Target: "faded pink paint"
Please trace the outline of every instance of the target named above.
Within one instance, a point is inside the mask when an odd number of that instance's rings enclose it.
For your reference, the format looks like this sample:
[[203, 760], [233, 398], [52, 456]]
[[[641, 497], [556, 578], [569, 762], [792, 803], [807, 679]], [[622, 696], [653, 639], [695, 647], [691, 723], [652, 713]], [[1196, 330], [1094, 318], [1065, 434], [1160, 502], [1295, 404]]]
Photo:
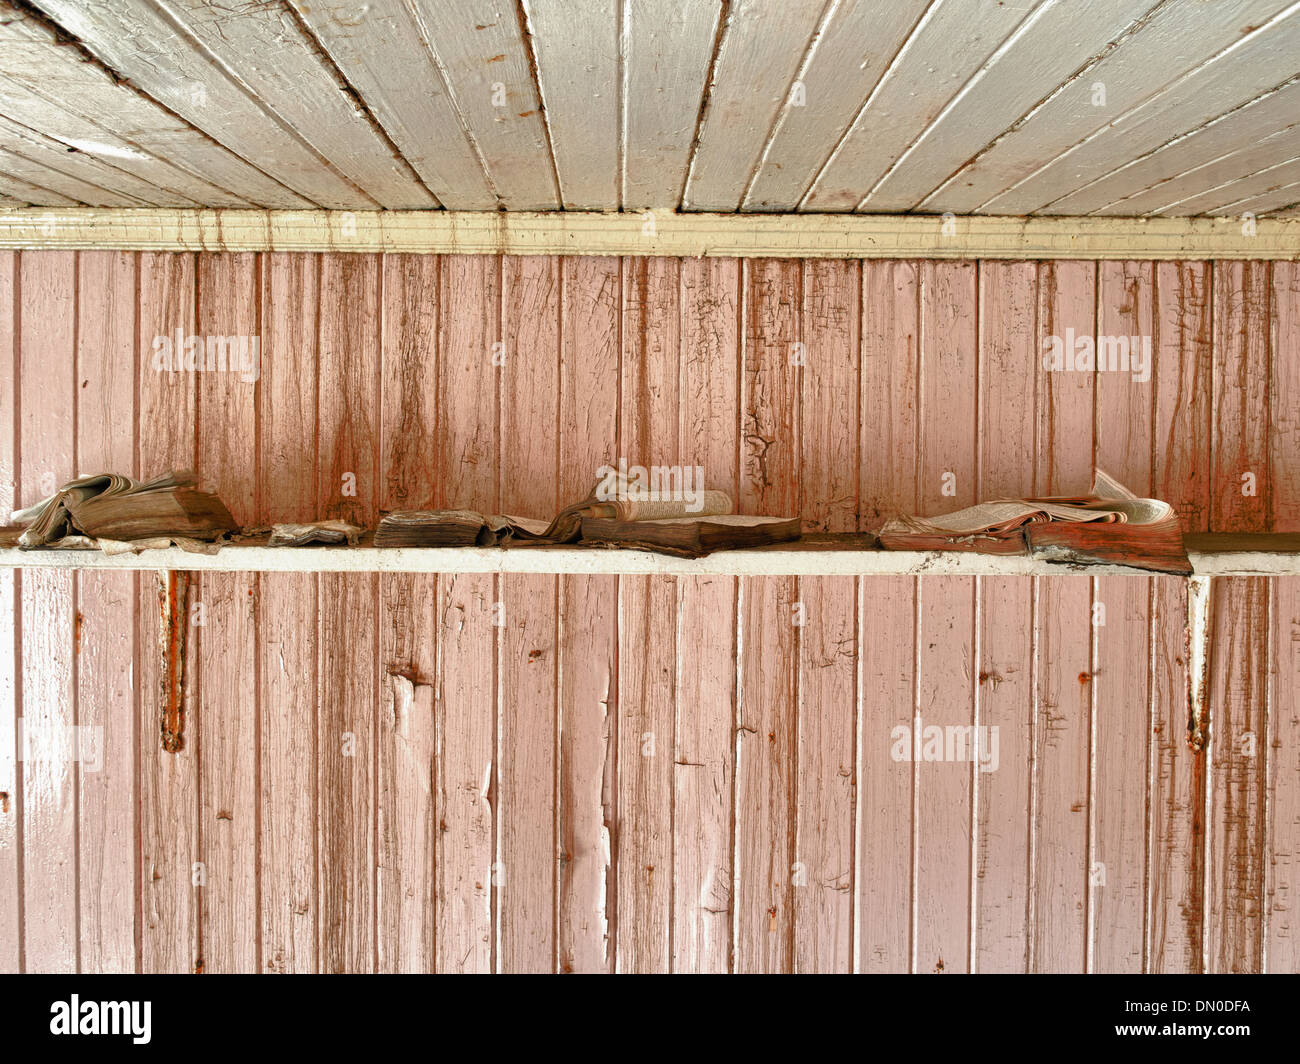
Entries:
[[[0, 677], [22, 671], [22, 706], [0, 685], [0, 968], [191, 970], [936, 970], [1169, 970], [1295, 968], [1299, 752], [1293, 713], [1300, 578], [1220, 582], [1212, 663], [1213, 765], [1185, 747], [1184, 585], [1167, 578], [725, 579], [214, 575], [194, 584], [207, 621], [186, 640], [186, 746], [168, 754], [159, 745], [158, 587], [152, 577], [0, 575]], [[1177, 505], [1189, 529], [1300, 530], [1300, 440], [1294, 429], [1300, 286], [1294, 264], [833, 262], [305, 255], [158, 255], [85, 252], [0, 255], [0, 503], [32, 501], [42, 473], [195, 466], [247, 521], [343, 514], [371, 523], [382, 508], [464, 505], [542, 514], [588, 489], [605, 460], [699, 464], [747, 510], [797, 511], [819, 529], [874, 528], [891, 510], [963, 504], [983, 495], [1085, 488], [1094, 464]], [[150, 341], [176, 331], [262, 336], [261, 381], [154, 373]], [[1042, 334], [1155, 334], [1152, 381], [1041, 370]], [[999, 769], [893, 759], [894, 728], [921, 722], [999, 727]], [[104, 776], [69, 763], [7, 762], [17, 711], [31, 720], [103, 725]], [[119, 661], [135, 654], [135, 691]]]

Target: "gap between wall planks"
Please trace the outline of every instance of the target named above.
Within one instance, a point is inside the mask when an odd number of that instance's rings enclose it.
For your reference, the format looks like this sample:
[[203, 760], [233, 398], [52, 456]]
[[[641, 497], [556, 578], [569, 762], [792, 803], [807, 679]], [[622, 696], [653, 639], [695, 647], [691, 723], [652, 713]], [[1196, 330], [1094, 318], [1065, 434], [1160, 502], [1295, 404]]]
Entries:
[[[6, 572], [0, 579], [0, 878], [0, 968], [32, 970], [938, 970], [1293, 970], [1295, 966], [1300, 580], [1216, 580], [1209, 753], [1187, 751], [1183, 581], [1136, 577], [765, 578], [617, 576], [203, 574], [194, 578], [203, 622], [188, 631], [185, 747], [164, 755], [157, 739], [157, 585], [152, 574]], [[819, 530], [868, 528], [893, 507], [939, 506], [939, 475], [957, 473], [958, 505], [995, 492], [1075, 490], [1097, 465], [1176, 503], [1188, 529], [1297, 529], [1295, 358], [1300, 290], [1295, 264], [812, 262], [725, 259], [141, 254], [102, 251], [0, 254], [0, 371], [14, 384], [0, 405], [0, 502], [31, 502], [43, 478], [113, 465], [139, 474], [192, 463], [247, 523], [328, 513], [373, 522], [380, 507], [458, 504], [543, 511], [586, 488], [611, 439], [631, 461], [696, 462], [749, 508], [797, 509]], [[1043, 331], [1146, 331], [1158, 351], [1152, 385], [1032, 371]], [[155, 374], [147, 361], [152, 336], [259, 330], [268, 353], [256, 388], [222, 375]], [[1000, 769], [892, 761], [890, 730], [920, 720], [998, 725]], [[16, 761], [17, 717], [28, 723], [104, 725], [102, 768], [68, 763], [68, 732], [36, 729], [37, 758]], [[1261, 471], [1257, 496], [1239, 491], [1244, 466]], [[500, 336], [508, 354], [499, 371], [484, 352]]]
[[22, 208], [0, 210], [0, 249], [56, 249], [239, 252], [310, 252], [885, 259], [913, 257], [939, 259], [1295, 260], [1300, 257], [1300, 218], [1218, 218], [1011, 217], [978, 215], [716, 214], [660, 210], [622, 213], [583, 211], [304, 211], [213, 209]]

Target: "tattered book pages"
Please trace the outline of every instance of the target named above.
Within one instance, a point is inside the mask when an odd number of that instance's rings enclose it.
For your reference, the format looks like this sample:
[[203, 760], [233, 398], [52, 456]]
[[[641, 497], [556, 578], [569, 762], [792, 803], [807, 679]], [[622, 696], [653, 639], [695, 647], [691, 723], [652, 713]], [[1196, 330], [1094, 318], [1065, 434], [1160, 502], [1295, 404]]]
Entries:
[[903, 515], [888, 520], [878, 532], [882, 547], [895, 550], [964, 550], [1001, 554], [1028, 552], [1051, 560], [1087, 564], [1103, 562], [1177, 573], [1190, 572], [1177, 518], [1171, 506], [1160, 500], [1139, 498], [1103, 471], [1097, 470], [1092, 494], [1075, 497], [991, 500], [944, 515], [929, 517]]

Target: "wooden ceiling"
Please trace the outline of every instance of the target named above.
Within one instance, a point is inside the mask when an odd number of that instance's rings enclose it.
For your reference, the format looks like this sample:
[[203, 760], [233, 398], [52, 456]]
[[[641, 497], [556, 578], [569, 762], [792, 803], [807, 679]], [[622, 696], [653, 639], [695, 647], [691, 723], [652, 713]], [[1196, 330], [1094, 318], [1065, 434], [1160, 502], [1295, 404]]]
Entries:
[[508, 210], [681, 208], [685, 210], [1132, 216], [1296, 213], [1300, 200], [1300, 4], [1277, 0], [425, 0], [37, 0], [16, 4], [0, 0], [0, 206], [203, 207]]

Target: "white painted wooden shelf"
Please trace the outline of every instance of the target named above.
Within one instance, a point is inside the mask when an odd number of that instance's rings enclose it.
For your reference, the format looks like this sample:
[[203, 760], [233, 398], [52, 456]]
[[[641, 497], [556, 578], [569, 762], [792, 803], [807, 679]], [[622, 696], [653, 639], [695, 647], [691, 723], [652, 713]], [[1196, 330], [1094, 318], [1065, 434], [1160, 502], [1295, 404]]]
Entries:
[[[685, 559], [645, 551], [586, 547], [518, 546], [503, 548], [379, 548], [364, 544], [356, 546], [269, 547], [258, 541], [230, 544], [213, 553], [193, 553], [178, 548], [145, 550], [137, 554], [106, 555], [93, 549], [0, 550], [0, 568], [297, 572], [428, 572], [473, 573], [747, 575], [1048, 575], [1072, 572], [1142, 575], [1144, 571], [1122, 566], [1057, 564], [1025, 556], [998, 556], [959, 551], [943, 552], [887, 551], [865, 546], [863, 537], [808, 536], [797, 544], [718, 552], [699, 559]], [[1197, 575], [1300, 575], [1300, 534], [1214, 535], [1187, 536], [1189, 558]]]

